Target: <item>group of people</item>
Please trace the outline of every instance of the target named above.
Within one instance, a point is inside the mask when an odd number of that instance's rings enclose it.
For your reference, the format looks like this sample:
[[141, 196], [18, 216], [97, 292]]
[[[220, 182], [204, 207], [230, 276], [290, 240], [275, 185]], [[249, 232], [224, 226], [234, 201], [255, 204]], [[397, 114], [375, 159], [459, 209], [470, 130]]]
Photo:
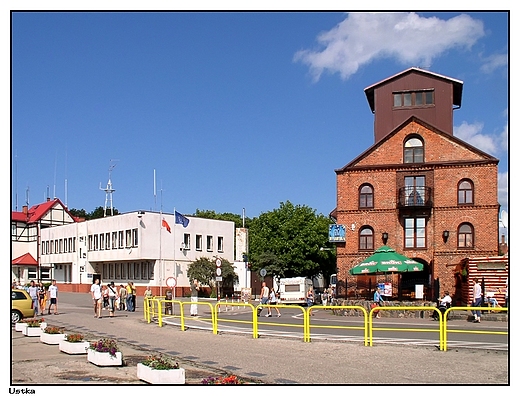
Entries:
[[41, 281], [37, 286], [34, 280], [31, 281], [27, 291], [32, 299], [35, 312], [35, 316], [41, 315], [43, 316], [46, 309], [47, 302], [49, 301], [47, 312], [49, 316], [51, 313], [51, 308], [53, 308], [53, 312], [56, 316], [58, 313], [57, 301], [58, 297], [58, 288], [56, 284], [56, 280], [53, 279], [47, 290], [45, 288]]
[[108, 309], [110, 318], [111, 317], [115, 316], [116, 309], [121, 311], [124, 310], [131, 312], [135, 312], [136, 290], [133, 282], [128, 282], [126, 286], [121, 285], [117, 289], [113, 281], [106, 285], [101, 286], [99, 278], [96, 278], [90, 289], [94, 307], [94, 318], [102, 318], [102, 309]]

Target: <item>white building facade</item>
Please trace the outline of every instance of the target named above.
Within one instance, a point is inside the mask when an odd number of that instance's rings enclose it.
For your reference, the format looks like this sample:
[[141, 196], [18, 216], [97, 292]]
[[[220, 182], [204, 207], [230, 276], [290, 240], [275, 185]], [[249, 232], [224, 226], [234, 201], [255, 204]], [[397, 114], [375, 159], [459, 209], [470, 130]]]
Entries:
[[100, 278], [104, 284], [113, 281], [117, 284], [125, 284], [131, 281], [137, 286], [166, 287], [168, 278], [174, 278], [177, 287], [190, 287], [187, 272], [190, 263], [202, 257], [206, 257], [212, 260], [218, 257], [234, 263], [235, 222], [185, 216], [189, 223], [177, 223], [175, 214], [136, 211], [97, 219], [42, 229], [40, 244], [40, 265], [52, 267], [53, 278], [59, 283], [83, 285], [90, 285], [95, 278]]

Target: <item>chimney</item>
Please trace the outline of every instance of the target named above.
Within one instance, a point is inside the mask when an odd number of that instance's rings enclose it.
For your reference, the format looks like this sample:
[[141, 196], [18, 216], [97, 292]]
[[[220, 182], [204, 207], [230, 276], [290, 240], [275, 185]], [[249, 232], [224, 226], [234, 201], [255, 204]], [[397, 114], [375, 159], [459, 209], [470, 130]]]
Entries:
[[26, 216], [28, 213], [28, 207], [29, 206], [25, 205], [22, 207], [22, 211]]
[[50, 197], [47, 197], [47, 202], [51, 201], [50, 200]]

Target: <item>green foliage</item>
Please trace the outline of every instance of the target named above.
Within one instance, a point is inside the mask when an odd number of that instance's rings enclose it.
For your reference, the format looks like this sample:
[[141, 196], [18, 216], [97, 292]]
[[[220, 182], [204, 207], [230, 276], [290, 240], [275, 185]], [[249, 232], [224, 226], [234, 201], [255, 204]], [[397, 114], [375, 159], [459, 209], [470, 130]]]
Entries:
[[[191, 282], [195, 279], [197, 279], [201, 285], [207, 285], [213, 288], [215, 287], [216, 267], [216, 258], [211, 259], [206, 257], [201, 257], [190, 264], [187, 271], [187, 275]], [[238, 276], [234, 271], [233, 265], [225, 259], [221, 259], [222, 264], [221, 266], [223, 282], [222, 285], [224, 286], [228, 285], [232, 286], [235, 281], [238, 281]]]
[[230, 213], [217, 213], [212, 210], [201, 210], [197, 209], [193, 216], [203, 218], [221, 220], [227, 221], [231, 221], [235, 222], [235, 228], [242, 228], [245, 223], [245, 228], [249, 228], [252, 220], [247, 217], [243, 220], [241, 215]]
[[167, 370], [178, 369], [180, 368], [178, 363], [168, 356], [161, 354], [156, 355], [152, 355], [148, 357], [141, 363], [153, 369], [158, 370]]
[[[69, 209], [70, 214], [73, 216], [83, 218], [86, 220], [90, 220], [104, 217], [104, 207], [100, 206], [96, 207], [93, 211], [88, 213], [83, 209], [74, 209], [76, 208]], [[118, 215], [119, 211], [115, 208], [113, 209], [114, 215]]]
[[310, 278], [322, 272], [326, 278], [335, 271], [335, 254], [333, 250], [319, 250], [323, 247], [329, 247], [328, 238], [328, 230], [332, 220], [322, 215], [316, 215], [315, 210], [305, 205], [294, 205], [288, 201], [280, 203], [279, 208], [269, 212], [263, 213], [252, 221], [249, 231], [249, 256], [253, 272], [263, 268], [267, 270], [268, 275], [276, 275], [286, 277], [305, 276]]

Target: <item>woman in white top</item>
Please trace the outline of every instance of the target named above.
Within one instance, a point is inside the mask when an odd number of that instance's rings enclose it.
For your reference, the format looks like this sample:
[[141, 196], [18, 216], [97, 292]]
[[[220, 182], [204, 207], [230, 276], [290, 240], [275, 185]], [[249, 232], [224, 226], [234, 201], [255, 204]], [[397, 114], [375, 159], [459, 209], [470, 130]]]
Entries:
[[277, 312], [277, 316], [280, 317], [281, 315], [280, 311], [279, 310], [276, 306], [277, 302], [277, 297], [273, 287], [270, 291], [269, 297], [268, 314], [267, 312], [266, 317], [271, 317], [272, 315], [270, 306], [273, 305]]

